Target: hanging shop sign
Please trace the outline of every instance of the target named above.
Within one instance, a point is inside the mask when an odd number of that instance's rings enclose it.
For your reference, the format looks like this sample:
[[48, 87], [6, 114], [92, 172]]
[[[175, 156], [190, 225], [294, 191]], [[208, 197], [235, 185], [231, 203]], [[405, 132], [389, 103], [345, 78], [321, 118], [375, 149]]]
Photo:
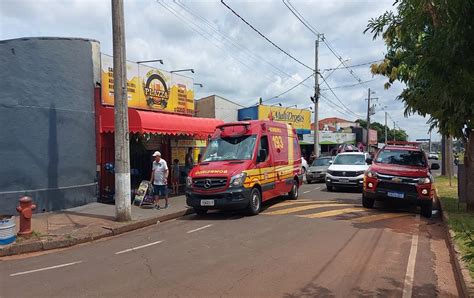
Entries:
[[207, 142], [206, 140], [186, 139], [173, 139], [175, 140], [171, 140], [171, 146], [178, 147], [205, 147], [207, 146]]
[[[171, 73], [137, 63], [127, 62], [127, 88], [128, 106], [133, 108], [157, 111], [190, 115], [194, 115], [194, 108], [193, 79], [183, 76]], [[102, 104], [107, 105], [114, 105], [113, 57], [101, 53]]]
[[259, 105], [258, 108], [258, 119], [262, 120], [271, 118], [275, 121], [291, 124], [295, 129], [303, 129], [307, 130], [311, 129], [311, 111], [303, 109], [299, 109], [283, 107]]
[[[323, 145], [327, 145], [348, 144], [355, 144], [356, 141], [356, 137], [355, 133], [344, 133], [324, 132], [319, 132], [319, 143]], [[303, 135], [303, 140], [300, 144], [314, 144], [314, 134], [306, 134], [308, 135]]]

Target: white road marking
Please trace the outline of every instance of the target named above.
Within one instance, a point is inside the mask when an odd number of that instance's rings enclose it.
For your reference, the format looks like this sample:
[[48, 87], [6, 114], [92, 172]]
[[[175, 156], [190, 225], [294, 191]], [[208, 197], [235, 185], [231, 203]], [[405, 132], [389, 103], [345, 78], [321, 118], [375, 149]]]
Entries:
[[15, 274], [10, 274], [11, 277], [21, 275], [37, 272], [49, 270], [53, 269], [60, 268], [77, 264], [82, 263], [82, 261], [78, 261], [74, 262], [65, 264], [57, 265], [49, 267], [38, 269], [23, 272], [13, 273]]
[[[412, 240], [411, 247], [408, 262], [407, 269], [404, 282], [403, 294], [402, 298], [411, 298], [412, 296], [413, 284], [415, 267], [416, 259], [418, 244], [418, 231], [412, 236]], [[416, 216], [417, 221], [419, 221], [419, 215]]]
[[305, 194], [310, 192], [312, 191], [307, 191], [303, 192], [303, 194]]
[[322, 187], [317, 187], [312, 190], [318, 190]]
[[191, 230], [186, 233], [191, 233], [204, 229], [208, 228], [212, 226], [212, 224], [210, 224], [205, 226], [192, 230]]
[[132, 248], [117, 252], [114, 254], [116, 255], [132, 251], [140, 249], [154, 245], [164, 242], [162, 241], [157, 241], [155, 242], [149, 243], [147, 244]]

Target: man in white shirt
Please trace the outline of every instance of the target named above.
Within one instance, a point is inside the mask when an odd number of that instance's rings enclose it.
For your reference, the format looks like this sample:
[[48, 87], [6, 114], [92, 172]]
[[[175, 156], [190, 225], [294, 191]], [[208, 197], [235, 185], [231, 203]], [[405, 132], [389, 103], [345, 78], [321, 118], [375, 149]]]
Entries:
[[160, 197], [165, 198], [165, 207], [163, 208], [168, 208], [167, 185], [167, 181], [169, 170], [167, 164], [165, 160], [161, 158], [161, 154], [159, 151], [155, 151], [153, 155], [155, 159], [153, 163], [151, 177], [150, 182], [153, 184], [154, 192], [155, 209], [160, 209], [159, 205], [159, 201]]

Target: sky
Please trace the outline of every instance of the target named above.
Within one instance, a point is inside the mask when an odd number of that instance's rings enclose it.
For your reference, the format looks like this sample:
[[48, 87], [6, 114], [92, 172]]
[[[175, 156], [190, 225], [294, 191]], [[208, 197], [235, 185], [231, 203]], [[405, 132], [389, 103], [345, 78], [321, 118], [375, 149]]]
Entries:
[[[136, 61], [163, 59], [164, 64], [149, 64], [165, 71], [193, 68], [195, 73], [185, 73], [204, 87], [195, 86], [195, 99], [215, 94], [245, 106], [255, 105], [261, 97], [267, 104], [308, 108], [313, 105], [310, 99], [314, 92], [314, 79], [311, 75], [315, 66], [315, 33], [324, 34], [324, 42], [319, 42], [318, 67], [325, 81], [320, 79], [321, 97], [319, 108], [319, 118], [338, 117], [353, 121], [358, 118], [366, 119], [368, 88], [372, 89], [376, 113], [370, 119], [384, 124], [386, 111], [389, 128], [395, 125], [408, 133], [410, 140], [429, 137], [427, 119], [417, 115], [404, 116], [404, 104], [396, 99], [405, 86], [398, 82], [386, 91], [383, 86], [386, 79], [380, 76], [373, 76], [367, 63], [383, 59], [386, 48], [382, 40], [373, 40], [372, 35], [363, 33], [370, 18], [376, 17], [388, 10], [394, 10], [393, 0], [314, 0], [256, 1], [224, 0], [227, 5], [281, 49], [281, 51], [253, 30], [219, 1], [151, 0], [124, 0], [127, 60]], [[1, 0], [0, 5], [0, 40], [28, 37], [48, 36], [89, 38], [99, 40], [102, 53], [112, 55], [112, 34], [111, 1], [103, 0]], [[433, 130], [432, 139], [437, 142], [441, 137]], [[287, 5], [293, 8], [305, 24], [294, 15]], [[283, 51], [295, 58], [288, 57]]]

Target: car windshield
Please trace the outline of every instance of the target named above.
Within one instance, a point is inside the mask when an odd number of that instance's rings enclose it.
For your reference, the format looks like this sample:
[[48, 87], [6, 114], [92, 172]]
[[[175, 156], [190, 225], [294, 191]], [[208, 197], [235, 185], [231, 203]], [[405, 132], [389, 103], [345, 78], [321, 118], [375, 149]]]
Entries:
[[345, 154], [343, 155], [338, 155], [334, 161], [333, 165], [334, 164], [339, 165], [364, 165], [366, 164], [365, 160], [364, 155], [358, 154]]
[[329, 166], [331, 159], [332, 158], [321, 158], [314, 160], [312, 164], [310, 165], [313, 166]]
[[418, 166], [422, 167], [426, 166], [426, 162], [424, 157], [424, 153], [420, 151], [396, 150], [388, 150], [388, 149], [380, 152], [376, 159], [377, 164], [378, 163], [391, 164], [411, 166]]
[[253, 153], [255, 145], [256, 139], [256, 135], [244, 135], [246, 136], [216, 138], [216, 139], [211, 140], [206, 150], [206, 152], [202, 160], [204, 162], [218, 161], [227, 160], [248, 160], [253, 158]]

